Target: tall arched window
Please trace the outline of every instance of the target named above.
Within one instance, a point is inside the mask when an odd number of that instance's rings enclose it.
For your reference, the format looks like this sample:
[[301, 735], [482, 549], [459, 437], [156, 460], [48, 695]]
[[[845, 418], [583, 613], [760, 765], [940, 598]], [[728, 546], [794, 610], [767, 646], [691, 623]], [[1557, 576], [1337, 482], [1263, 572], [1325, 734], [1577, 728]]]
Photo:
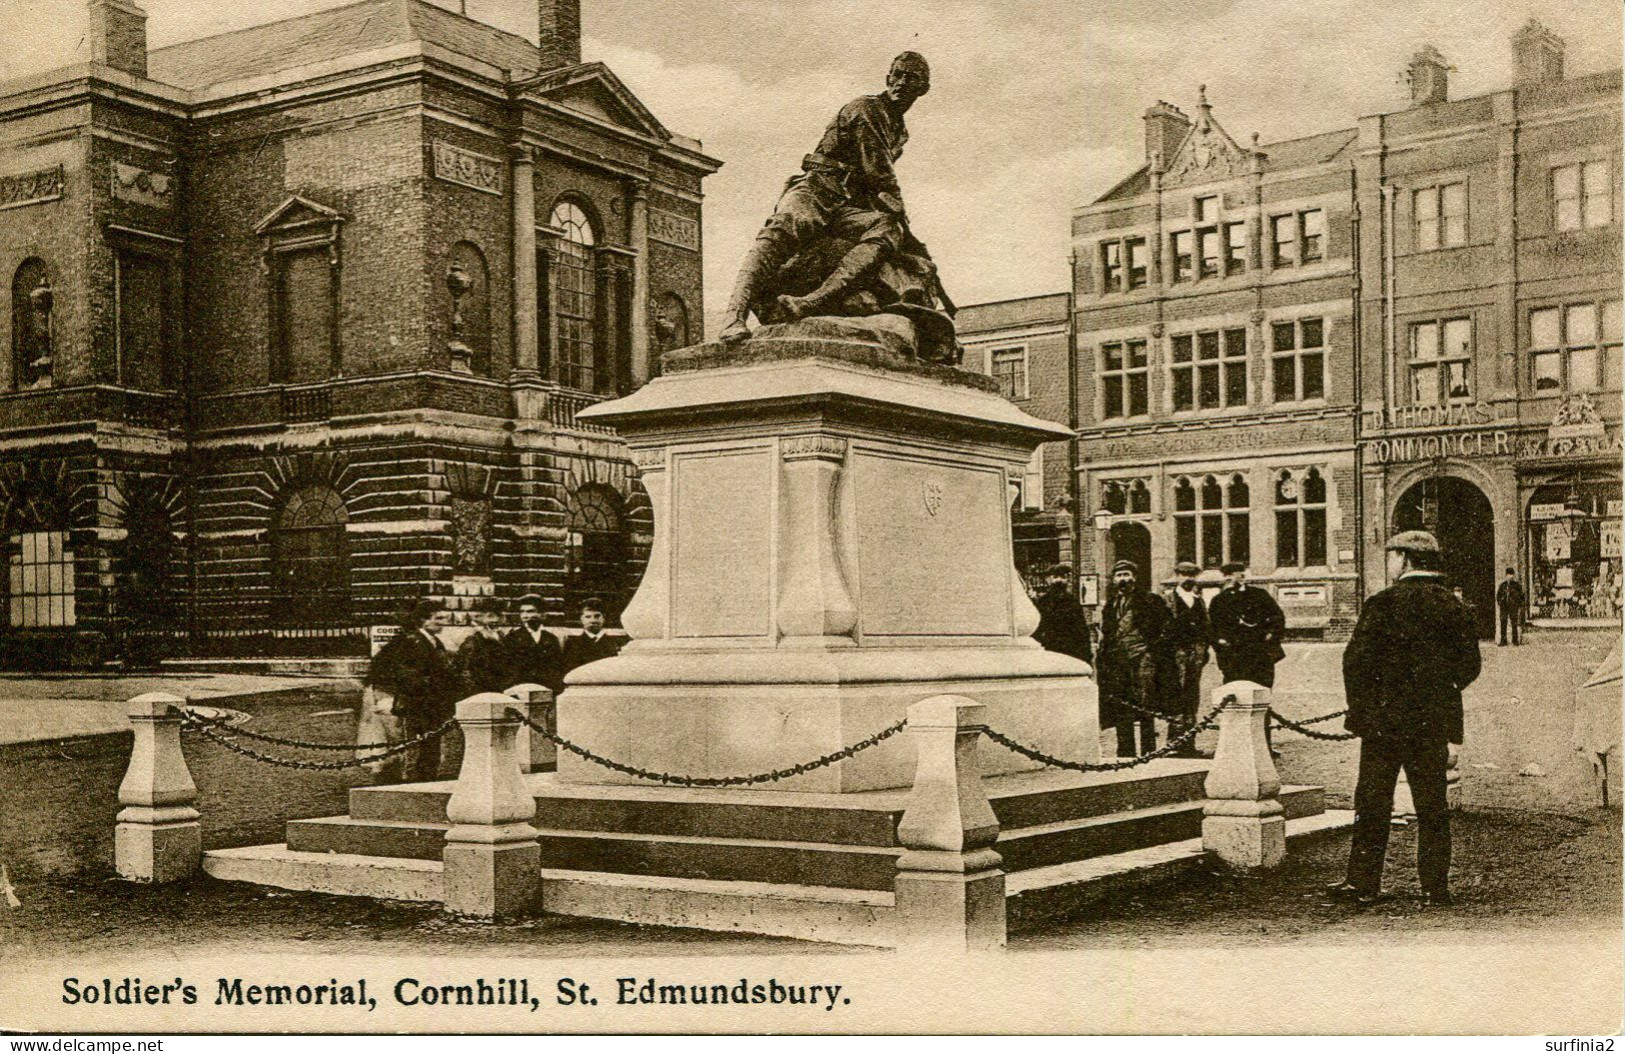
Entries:
[[274, 615], [290, 623], [331, 623], [343, 621], [348, 616], [349, 604], [348, 546], [345, 525], [349, 518], [341, 496], [328, 485], [312, 484], [294, 489], [274, 518], [272, 533], [273, 576], [272, 603]]
[[1174, 483], [1175, 555], [1177, 560], [1194, 562], [1205, 568], [1216, 568], [1229, 561], [1247, 563], [1250, 556], [1250, 492], [1244, 477], [1238, 473], [1227, 477], [1210, 475], [1203, 477], [1180, 477]]
[[596, 596], [604, 602], [606, 618], [616, 622], [626, 601], [625, 593], [628, 550], [623, 504], [618, 494], [603, 485], [587, 485], [571, 494], [568, 502], [567, 605], [572, 609], [587, 597]]
[[595, 363], [596, 353], [597, 292], [594, 253], [597, 237], [591, 220], [579, 206], [566, 200], [555, 205], [549, 224], [564, 233], [559, 242], [560, 255], [555, 273], [558, 338], [559, 381], [566, 386], [591, 391], [596, 389]]
[[11, 386], [19, 390], [50, 387], [52, 382], [52, 339], [50, 317], [53, 304], [47, 268], [43, 260], [31, 258], [22, 263], [14, 274], [11, 289], [10, 313], [12, 338], [11, 371]]

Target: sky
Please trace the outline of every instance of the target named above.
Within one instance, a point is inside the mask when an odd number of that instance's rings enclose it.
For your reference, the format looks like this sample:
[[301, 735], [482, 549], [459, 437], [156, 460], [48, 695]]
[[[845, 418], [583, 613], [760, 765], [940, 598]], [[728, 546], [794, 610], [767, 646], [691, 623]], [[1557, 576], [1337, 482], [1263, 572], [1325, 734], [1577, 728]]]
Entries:
[[[854, 96], [881, 90], [890, 58], [904, 48], [921, 51], [933, 65], [933, 87], [908, 115], [911, 139], [898, 169], [913, 227], [938, 260], [946, 286], [959, 304], [1061, 291], [1067, 287], [1068, 215], [1134, 171], [1143, 159], [1143, 112], [1162, 98], [1193, 114], [1199, 85], [1206, 84], [1216, 119], [1243, 145], [1256, 130], [1266, 142], [1352, 126], [1359, 116], [1403, 107], [1402, 69], [1411, 53], [1430, 42], [1451, 61], [1453, 98], [1496, 90], [1511, 83], [1510, 35], [1533, 15], [1566, 40], [1570, 75], [1620, 66], [1621, 6], [1617, 0], [1214, 0], [1198, 6], [1182, 0], [603, 0], [583, 0], [584, 58], [605, 61], [670, 129], [698, 139], [726, 165], [705, 183], [706, 312], [714, 318], [725, 301], [739, 261], [782, 187], [838, 108]], [[153, 46], [332, 6], [344, 0], [144, 0]], [[64, 29], [83, 0], [0, 0], [0, 40]], [[467, 0], [470, 15], [534, 37], [534, 0]]]

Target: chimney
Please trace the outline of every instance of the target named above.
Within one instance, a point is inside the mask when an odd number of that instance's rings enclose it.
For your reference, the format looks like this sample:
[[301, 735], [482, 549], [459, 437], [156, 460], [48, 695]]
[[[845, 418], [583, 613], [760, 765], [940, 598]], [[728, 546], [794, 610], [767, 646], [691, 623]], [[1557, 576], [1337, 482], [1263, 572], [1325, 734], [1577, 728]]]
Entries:
[[1515, 85], [1522, 86], [1558, 82], [1564, 78], [1564, 41], [1535, 19], [1531, 18], [1512, 36], [1512, 43], [1515, 71]]
[[538, 0], [539, 16], [539, 44], [542, 54], [544, 70], [575, 65], [581, 62], [581, 33], [580, 0]]
[[1160, 171], [1166, 166], [1191, 130], [1192, 122], [1180, 109], [1164, 101], [1159, 101], [1156, 105], [1147, 110], [1144, 117], [1146, 127], [1145, 150], [1146, 160]]
[[1443, 56], [1431, 45], [1426, 45], [1413, 56], [1407, 68], [1406, 77], [1410, 87], [1412, 107], [1448, 101], [1448, 76], [1450, 68]]
[[147, 77], [147, 59], [146, 12], [133, 0], [89, 0], [89, 21], [87, 35], [91, 61], [143, 78]]

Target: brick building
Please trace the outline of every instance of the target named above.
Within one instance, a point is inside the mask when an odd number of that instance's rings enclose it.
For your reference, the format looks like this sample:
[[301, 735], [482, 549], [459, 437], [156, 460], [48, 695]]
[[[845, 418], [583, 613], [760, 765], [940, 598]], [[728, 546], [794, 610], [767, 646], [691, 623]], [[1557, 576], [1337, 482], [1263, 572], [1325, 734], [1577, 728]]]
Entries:
[[[995, 376], [1003, 394], [1033, 416], [1071, 425], [1068, 362], [1070, 297], [1063, 292], [962, 307], [955, 321], [965, 353], [962, 367]], [[1035, 453], [1012, 504], [1016, 566], [1032, 592], [1041, 592], [1045, 571], [1054, 564], [1074, 561], [1072, 517], [1074, 467], [1068, 442], [1043, 443]]]
[[1562, 41], [1531, 20], [1513, 39], [1515, 83], [1504, 90], [1464, 99], [1450, 98], [1448, 65], [1428, 48], [1410, 64], [1411, 107], [1360, 120], [1354, 159], [1359, 212], [1369, 233], [1361, 239], [1361, 458], [1368, 590], [1383, 586], [1380, 540], [1386, 531], [1420, 526], [1438, 533], [1452, 575], [1476, 607], [1484, 634], [1493, 630], [1495, 585], [1510, 566], [1524, 583], [1536, 622], [1618, 624], [1620, 605], [1621, 444], [1620, 71], [1566, 78]]
[[143, 11], [129, 0], [87, 0], [88, 60], [0, 88], [0, 496], [0, 653], [7, 664], [89, 661], [113, 651], [134, 617], [202, 651], [356, 649], [358, 627], [387, 620], [406, 599], [545, 594], [558, 621], [587, 592], [624, 603], [645, 559], [652, 524], [635, 467], [614, 435], [576, 421], [577, 410], [645, 382], [664, 347], [689, 343], [701, 320], [701, 180], [719, 166], [695, 142], [668, 131], [602, 63], [580, 61], [579, 0], [539, 0], [540, 46], [421, 0], [371, 0], [149, 52]]

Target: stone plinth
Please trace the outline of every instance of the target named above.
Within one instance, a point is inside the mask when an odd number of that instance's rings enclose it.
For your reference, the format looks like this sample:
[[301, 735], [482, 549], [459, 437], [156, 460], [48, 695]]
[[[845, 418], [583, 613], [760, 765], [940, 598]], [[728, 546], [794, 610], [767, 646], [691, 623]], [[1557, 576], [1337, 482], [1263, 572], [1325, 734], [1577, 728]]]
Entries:
[[1225, 684], [1213, 692], [1216, 704], [1223, 707], [1219, 719], [1219, 742], [1204, 787], [1207, 799], [1204, 806], [1202, 846], [1229, 866], [1240, 869], [1271, 868], [1281, 863], [1286, 853], [1286, 826], [1284, 809], [1279, 799], [1281, 786], [1265, 733], [1271, 698], [1270, 690], [1250, 681], [1238, 681]]
[[129, 701], [127, 712], [134, 733], [130, 763], [117, 793], [121, 809], [117, 815], [114, 838], [115, 868], [120, 877], [134, 882], [163, 883], [186, 878], [198, 870], [202, 853], [200, 814], [195, 806], [198, 793], [182, 753], [181, 736], [183, 697], [155, 691]]
[[[575, 670], [558, 702], [559, 734], [603, 755], [650, 770], [702, 776], [740, 775], [808, 762], [902, 720], [910, 704], [938, 695], [965, 696], [985, 706], [987, 724], [1040, 749], [1073, 759], [1098, 757], [1096, 692], [1087, 664], [1043, 650], [1030, 639], [1038, 617], [1012, 565], [1011, 494], [1037, 444], [1068, 437], [1062, 427], [1030, 417], [996, 394], [988, 377], [913, 362], [879, 346], [786, 325], [735, 350], [710, 344], [665, 357], [665, 373], [630, 397], [590, 408], [579, 416], [614, 427], [631, 446], [654, 510], [655, 538], [648, 570], [622, 621], [632, 640], [618, 657]], [[896, 737], [846, 762], [769, 786], [775, 790], [850, 791], [906, 786], [914, 777], [914, 749], [905, 737]], [[639, 783], [566, 754], [559, 759], [559, 779], [573, 783]], [[1035, 764], [984, 742], [982, 771], [997, 774], [1036, 768]]]

